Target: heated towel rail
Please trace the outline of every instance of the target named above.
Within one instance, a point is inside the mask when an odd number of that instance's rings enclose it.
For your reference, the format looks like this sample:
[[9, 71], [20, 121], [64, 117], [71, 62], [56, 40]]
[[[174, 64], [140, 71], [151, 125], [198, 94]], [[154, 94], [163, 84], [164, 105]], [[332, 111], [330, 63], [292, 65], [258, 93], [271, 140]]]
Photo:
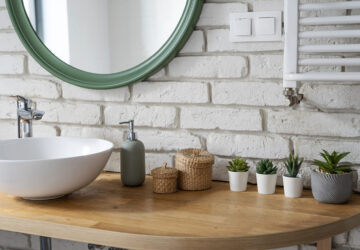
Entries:
[[[283, 85], [285, 89], [284, 94], [290, 101], [290, 105], [298, 104], [302, 100], [303, 96], [299, 92], [299, 82], [305, 81], [340, 82], [338, 83], [351, 81], [356, 82], [360, 81], [360, 72], [345, 72], [344, 67], [349, 66], [360, 66], [360, 58], [356, 58], [356, 53], [360, 53], [360, 44], [345, 42], [350, 38], [360, 38], [360, 28], [352, 25], [360, 23], [360, 15], [349, 15], [349, 10], [360, 9], [360, 1], [348, 1], [312, 3], [302, 3], [298, 0], [285, 0], [284, 16], [285, 30], [284, 67]], [[342, 66], [341, 72], [302, 72], [298, 68], [306, 66]], [[310, 11], [323, 11], [326, 10], [332, 11], [343, 10], [346, 15], [332, 16], [317, 16], [313, 17], [309, 15]], [[338, 39], [342, 43], [312, 44], [310, 42], [303, 45], [300, 41], [323, 38], [332, 39]], [[321, 27], [328, 27], [333, 25], [333, 29], [328, 28], [324, 29]]]

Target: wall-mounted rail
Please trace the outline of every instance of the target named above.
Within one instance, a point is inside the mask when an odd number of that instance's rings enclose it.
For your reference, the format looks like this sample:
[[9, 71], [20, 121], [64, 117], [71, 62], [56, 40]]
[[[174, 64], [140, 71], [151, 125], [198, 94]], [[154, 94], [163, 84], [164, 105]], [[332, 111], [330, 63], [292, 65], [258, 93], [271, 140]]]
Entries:
[[[350, 26], [354, 24], [360, 24], [360, 15], [347, 15], [351, 12], [343, 11], [342, 15], [334, 16], [321, 16], [309, 17], [308, 12], [318, 10], [345, 10], [360, 9], [360, 1], [349, 1], [309, 3], [301, 4], [299, 0], [285, 0], [284, 16], [285, 28], [284, 69], [283, 85], [285, 89], [284, 93], [290, 101], [292, 105], [300, 102], [302, 96], [298, 93], [299, 83], [301, 81], [325, 82], [328, 81], [332, 82], [336, 81], [341, 82], [360, 82], [360, 72], [302, 72], [298, 69], [305, 66], [340, 66], [343, 71], [344, 66], [360, 66], [360, 59], [358, 56], [360, 52], [360, 44], [351, 42], [351, 39], [360, 38], [360, 29], [356, 26]], [[332, 40], [324, 45], [322, 39]], [[316, 44], [313, 43], [314, 39], [318, 39]]]

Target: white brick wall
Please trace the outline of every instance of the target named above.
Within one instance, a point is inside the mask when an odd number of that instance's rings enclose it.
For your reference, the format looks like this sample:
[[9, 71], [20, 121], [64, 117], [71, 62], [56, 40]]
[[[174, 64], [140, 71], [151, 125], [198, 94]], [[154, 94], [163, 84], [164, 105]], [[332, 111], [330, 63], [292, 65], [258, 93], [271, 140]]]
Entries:
[[168, 66], [169, 76], [174, 78], [176, 77], [183, 78], [241, 78], [245, 77], [248, 73], [248, 65], [247, 61], [245, 57], [237, 56], [189, 56], [187, 57], [178, 57], [173, 59]]
[[229, 25], [229, 13], [234, 12], [247, 12], [249, 7], [245, 4], [241, 3], [223, 3], [225, 4], [219, 3], [221, 4], [215, 3], [207, 3], [209, 4], [204, 4], [202, 13], [200, 19], [197, 24], [199, 26], [222, 26]]
[[[318, 157], [318, 152], [322, 149], [353, 152], [346, 158], [355, 168], [360, 165], [360, 112], [360, 83], [344, 84], [304, 84], [301, 90], [305, 95], [304, 103], [293, 109], [287, 107], [288, 102], [282, 95], [283, 42], [229, 43], [229, 12], [283, 10], [283, 0], [207, 0], [200, 19], [188, 42], [176, 57], [164, 68], [144, 82], [116, 89], [106, 90], [92, 90], [80, 88], [60, 81], [43, 69], [25, 50], [13, 29], [5, 7], [5, 0], [0, 0], [0, 139], [16, 138], [16, 113], [15, 100], [11, 96], [20, 94], [34, 99], [38, 109], [46, 112], [43, 120], [34, 122], [34, 136], [78, 136], [102, 138], [112, 141], [116, 146], [105, 170], [118, 172], [120, 168], [120, 146], [124, 139], [127, 126], [119, 126], [118, 122], [134, 118], [139, 138], [144, 142], [146, 149], [146, 173], [165, 162], [172, 166], [177, 149], [189, 147], [203, 147], [216, 156], [213, 174], [215, 180], [228, 180], [226, 166], [229, 160], [236, 156], [246, 157], [251, 167], [249, 181], [255, 183], [255, 166], [258, 159], [271, 158], [280, 166], [278, 185], [283, 184], [280, 176], [284, 170], [281, 162], [292, 150], [304, 157], [306, 161], [302, 171], [305, 187], [310, 188], [311, 160]], [[39, 249], [38, 237], [0, 231], [0, 249]], [[360, 248], [360, 228], [333, 238], [333, 249]], [[86, 244], [54, 239], [53, 245], [55, 250], [77, 250], [86, 249]], [[312, 244], [285, 248], [304, 250], [316, 248]], [[326, 13], [315, 12], [311, 15], [333, 15], [334, 11]], [[356, 181], [355, 189], [360, 191], [360, 179]], [[354, 70], [348, 66], [347, 71]], [[342, 70], [338, 67], [331, 70]]]
[[126, 121], [131, 119], [135, 119], [135, 125], [138, 126], [159, 127], [168, 128], [174, 128], [176, 125], [176, 107], [154, 106], [130, 105], [107, 105], [104, 110], [105, 122], [106, 125], [118, 125], [120, 121]]
[[[24, 56], [22, 55], [0, 55], [0, 66], [1, 64], [0, 70], [0, 74], [7, 75], [19, 74], [23, 74], [24, 72]], [[1, 23], [1, 19], [0, 21]]]
[[144, 83], [135, 84], [133, 87], [133, 101], [141, 103], [209, 103], [209, 88], [207, 83], [197, 82], [142, 82]]

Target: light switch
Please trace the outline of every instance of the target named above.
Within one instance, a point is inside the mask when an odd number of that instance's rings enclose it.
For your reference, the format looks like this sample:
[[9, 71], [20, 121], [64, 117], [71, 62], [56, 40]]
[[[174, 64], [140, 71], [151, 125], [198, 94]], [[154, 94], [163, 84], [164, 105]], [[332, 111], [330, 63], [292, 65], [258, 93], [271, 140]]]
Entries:
[[247, 18], [235, 18], [230, 28], [233, 33], [233, 35], [238, 36], [250, 36], [252, 32], [251, 31], [251, 19]]
[[275, 18], [273, 17], [260, 17], [256, 18], [255, 31], [256, 29], [256, 35], [275, 35]]
[[229, 38], [230, 42], [248, 42], [271, 41], [282, 41], [282, 11], [268, 11], [266, 12], [238, 12], [230, 13], [229, 18], [230, 27]]

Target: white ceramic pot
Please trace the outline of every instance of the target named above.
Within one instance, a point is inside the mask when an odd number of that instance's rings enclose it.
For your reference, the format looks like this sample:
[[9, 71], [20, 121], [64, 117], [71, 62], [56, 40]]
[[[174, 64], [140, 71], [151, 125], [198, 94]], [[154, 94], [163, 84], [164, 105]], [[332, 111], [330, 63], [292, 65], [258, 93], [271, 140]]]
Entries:
[[241, 192], [242, 191], [246, 191], [247, 187], [248, 176], [248, 172], [236, 172], [228, 171], [229, 174], [230, 188], [231, 191]]
[[256, 173], [257, 185], [258, 189], [258, 193], [263, 194], [271, 194], [275, 193], [275, 189], [276, 185], [277, 175], [275, 174], [268, 175]]
[[294, 178], [294, 177], [283, 176], [283, 180], [284, 190], [285, 197], [293, 198], [297, 198], [302, 196], [303, 186], [302, 178], [299, 176]]

